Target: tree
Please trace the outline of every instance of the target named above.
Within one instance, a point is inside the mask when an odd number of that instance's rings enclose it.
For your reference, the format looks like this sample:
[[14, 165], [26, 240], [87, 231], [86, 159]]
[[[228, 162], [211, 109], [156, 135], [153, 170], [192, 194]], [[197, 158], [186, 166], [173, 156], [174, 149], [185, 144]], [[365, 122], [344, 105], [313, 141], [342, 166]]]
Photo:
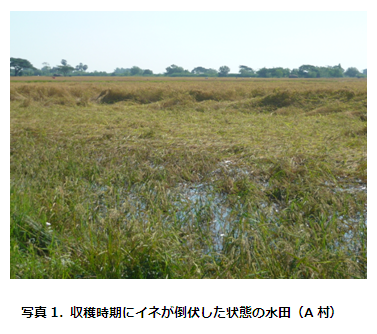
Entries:
[[331, 67], [330, 66], [328, 70], [329, 72], [329, 76], [332, 77], [343, 77], [344, 75], [344, 69], [342, 68], [340, 64], [339, 65]]
[[143, 72], [144, 71], [140, 68], [136, 66], [133, 66], [130, 71], [132, 76], [141, 75]]
[[114, 76], [127, 76], [131, 75], [130, 68], [116, 68], [113, 73], [114, 73]]
[[153, 71], [148, 69], [146, 69], [143, 71], [143, 75], [153, 75]]
[[344, 74], [349, 77], [357, 77], [360, 73], [357, 68], [353, 67], [351, 67], [347, 69]]
[[22, 71], [25, 69], [31, 69], [35, 70], [35, 69], [31, 63], [28, 60], [19, 58], [15, 58], [11, 57], [10, 60], [10, 65], [11, 69], [13, 67], [15, 71], [15, 76], [22, 75]]
[[244, 65], [240, 65], [239, 68], [239, 74], [242, 76], [254, 76], [255, 74], [254, 70], [253, 69], [249, 67]]
[[338, 65], [334, 66], [329, 69], [330, 75], [332, 77], [343, 77], [344, 75], [345, 70], [342, 68], [340, 62]]
[[312, 65], [303, 65], [299, 67], [299, 75], [303, 77], [306, 77], [313, 78], [317, 77], [317, 73], [318, 71], [316, 67]]
[[211, 68], [207, 70], [206, 74], [207, 76], [211, 76], [213, 77], [218, 75], [218, 73], [215, 69], [211, 69]]
[[83, 65], [83, 63], [81, 63], [75, 67], [76, 72], [77, 71], [82, 71], [80, 72], [85, 71], [86, 71], [88, 67], [87, 65]]
[[342, 68], [340, 62], [338, 65], [331, 67], [334, 69], [338, 69], [343, 73], [344, 73], [344, 69]]
[[319, 77], [319, 73], [316, 71], [309, 71], [306, 75], [306, 77], [311, 78], [315, 78]]
[[201, 67], [200, 66], [195, 68], [190, 72], [193, 74], [204, 74], [209, 70], [205, 69], [207, 68]]
[[59, 66], [55, 66], [51, 68], [49, 72], [53, 74], [54, 73], [58, 73], [60, 70]]
[[42, 66], [41, 71], [42, 75], [48, 75], [50, 73], [51, 69], [50, 64], [46, 62], [44, 62], [42, 63], [43, 67]]
[[195, 68], [191, 71], [191, 74], [199, 75], [203, 76], [203, 75], [207, 76], [211, 76], [211, 77], [219, 75], [217, 74], [219, 73], [215, 70], [210, 68], [208, 69], [200, 66]]
[[274, 74], [273, 76], [278, 78], [282, 78], [284, 76], [284, 72], [283, 69], [279, 68], [275, 69], [274, 70]]
[[59, 65], [57, 66], [60, 72], [65, 76], [70, 72], [74, 70], [76, 68], [74, 68], [70, 65], [68, 65], [66, 60], [63, 59], [61, 62], [62, 65]]
[[165, 75], [170, 75], [179, 73], [183, 73], [186, 71], [183, 68], [173, 64], [173, 65], [170, 66], [166, 68], [166, 72]]
[[221, 66], [219, 69], [219, 76], [223, 77], [227, 76], [230, 71], [230, 68], [227, 66]]
[[260, 69], [256, 72], [258, 77], [262, 77], [264, 78], [271, 77], [271, 75], [269, 71], [266, 67]]
[[253, 71], [253, 69], [249, 67], [244, 65], [241, 65], [239, 66], [240, 70]]

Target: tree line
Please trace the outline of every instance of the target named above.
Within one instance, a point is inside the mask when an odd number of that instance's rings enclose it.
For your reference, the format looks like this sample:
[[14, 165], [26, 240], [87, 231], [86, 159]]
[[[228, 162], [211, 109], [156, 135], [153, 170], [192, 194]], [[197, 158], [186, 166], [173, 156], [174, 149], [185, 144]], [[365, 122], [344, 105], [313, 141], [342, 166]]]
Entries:
[[266, 67], [256, 70], [245, 65], [240, 65], [237, 73], [231, 73], [228, 66], [221, 66], [218, 70], [199, 66], [190, 71], [174, 64], [166, 68], [165, 72], [161, 74], [154, 74], [152, 70], [148, 69], [142, 69], [138, 66], [134, 66], [130, 68], [117, 68], [111, 73], [100, 71], [87, 72], [88, 66], [81, 63], [74, 67], [69, 65], [67, 61], [63, 59], [60, 64], [52, 67], [46, 62], [42, 63], [43, 67], [40, 69], [35, 68], [28, 60], [24, 59], [10, 57], [10, 75], [13, 76], [111, 76], [157, 76], [180, 77], [218, 77], [269, 78], [329, 78], [352, 77], [362, 78], [367, 76], [367, 68], [360, 72], [356, 67], [349, 67], [346, 71], [339, 65], [322, 67], [324, 66], [303, 65], [298, 68], [294, 69], [285, 68], [281, 67], [267, 68]]

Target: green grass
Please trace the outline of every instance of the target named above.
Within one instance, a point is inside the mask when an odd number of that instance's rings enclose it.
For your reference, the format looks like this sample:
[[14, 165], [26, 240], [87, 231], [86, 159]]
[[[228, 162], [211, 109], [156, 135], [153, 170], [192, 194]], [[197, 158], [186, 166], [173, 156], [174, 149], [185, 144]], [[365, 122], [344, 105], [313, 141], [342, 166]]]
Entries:
[[366, 80], [255, 80], [251, 81], [219, 80], [213, 81], [189, 80], [88, 82], [69, 82], [39, 83], [11, 82], [11, 278], [367, 278], [366, 191], [367, 102]]

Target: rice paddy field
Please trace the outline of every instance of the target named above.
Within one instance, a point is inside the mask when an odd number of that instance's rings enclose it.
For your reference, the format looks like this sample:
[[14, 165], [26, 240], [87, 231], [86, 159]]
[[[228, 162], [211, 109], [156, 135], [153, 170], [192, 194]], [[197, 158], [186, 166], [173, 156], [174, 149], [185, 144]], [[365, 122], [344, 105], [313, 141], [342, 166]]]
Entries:
[[367, 278], [367, 81], [363, 79], [247, 79], [80, 77], [73, 78], [21, 77], [10, 79], [10, 278], [196, 278], [218, 278], [225, 279], [248, 278]]

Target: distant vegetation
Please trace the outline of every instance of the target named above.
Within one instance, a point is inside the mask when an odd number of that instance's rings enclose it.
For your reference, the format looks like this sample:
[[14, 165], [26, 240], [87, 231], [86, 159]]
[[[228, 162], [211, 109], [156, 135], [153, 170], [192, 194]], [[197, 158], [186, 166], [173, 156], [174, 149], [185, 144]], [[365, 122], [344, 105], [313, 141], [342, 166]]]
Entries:
[[356, 67], [351, 67], [345, 70], [339, 65], [325, 67], [309, 65], [303, 65], [296, 69], [292, 69], [279, 67], [269, 68], [265, 67], [257, 70], [244, 65], [240, 65], [238, 73], [231, 73], [228, 66], [221, 66], [218, 70], [199, 66], [190, 71], [174, 64], [166, 68], [165, 72], [161, 74], [154, 74], [152, 70], [148, 69], [142, 69], [137, 66], [129, 68], [117, 68], [111, 73], [95, 71], [91, 72], [87, 72], [88, 66], [81, 63], [74, 67], [68, 64], [66, 60], [62, 60], [60, 65], [52, 67], [44, 61], [42, 69], [37, 69], [27, 60], [19, 58], [10, 58], [10, 76], [52, 76], [57, 74], [65, 76], [147, 76], [188, 77], [216, 77], [275, 78], [333, 78], [350, 77], [363, 78], [367, 76], [367, 68], [360, 72]]

